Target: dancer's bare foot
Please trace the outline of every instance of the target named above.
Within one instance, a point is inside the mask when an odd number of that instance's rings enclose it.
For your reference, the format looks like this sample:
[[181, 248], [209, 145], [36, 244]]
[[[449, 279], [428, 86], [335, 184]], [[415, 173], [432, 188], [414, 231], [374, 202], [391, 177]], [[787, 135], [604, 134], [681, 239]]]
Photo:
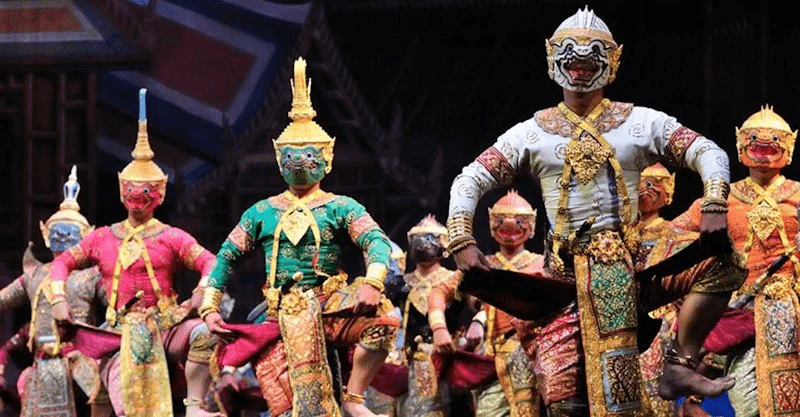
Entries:
[[698, 373], [694, 370], [682, 364], [672, 363], [665, 364], [663, 373], [659, 381], [658, 393], [661, 398], [667, 400], [674, 400], [680, 397], [691, 395], [697, 395], [703, 397], [716, 398], [735, 385], [735, 378], [727, 376], [722, 377], [712, 380]]
[[342, 409], [344, 417], [388, 417], [382, 414], [380, 415], [375, 414], [366, 407], [363, 402], [359, 403], [348, 401], [344, 401], [342, 404]]

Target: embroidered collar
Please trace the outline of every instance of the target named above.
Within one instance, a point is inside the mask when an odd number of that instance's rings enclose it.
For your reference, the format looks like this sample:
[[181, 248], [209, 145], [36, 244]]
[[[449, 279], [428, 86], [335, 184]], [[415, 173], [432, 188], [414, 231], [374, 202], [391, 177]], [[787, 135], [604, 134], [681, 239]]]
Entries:
[[[752, 204], [759, 196], [758, 191], [752, 186], [753, 182], [749, 177], [743, 180], [731, 184], [731, 195], [740, 201], [746, 204]], [[800, 192], [800, 183], [790, 180], [785, 179], [781, 174], [773, 181], [778, 181], [784, 179], [783, 183], [779, 185], [772, 195], [776, 202], [780, 203]]]
[[503, 269], [515, 271], [519, 271], [524, 269], [536, 261], [537, 255], [526, 250], [523, 251], [514, 256], [509, 261], [500, 251], [490, 258]]
[[[150, 238], [156, 236], [169, 228], [169, 225], [165, 224], [154, 218], [151, 218], [146, 225], [137, 235], [144, 239]], [[127, 220], [114, 224], [110, 227], [114, 236], [119, 239], [124, 239], [128, 234], [128, 229], [125, 224]]]
[[289, 210], [293, 206], [295, 201], [299, 200], [305, 204], [310, 210], [328, 203], [336, 198], [337, 194], [330, 193], [319, 189], [299, 199], [288, 190], [278, 195], [270, 197], [268, 200], [272, 206], [281, 211]]
[[[557, 107], [553, 107], [539, 111], [534, 114], [534, 118], [539, 127], [546, 132], [568, 138], [572, 137], [574, 129], [574, 124], [567, 119]], [[627, 120], [631, 113], [633, 108], [633, 103], [614, 102], [610, 102], [610, 106], [607, 106], [599, 117], [593, 121], [594, 127], [601, 133], [605, 133], [618, 127]]]

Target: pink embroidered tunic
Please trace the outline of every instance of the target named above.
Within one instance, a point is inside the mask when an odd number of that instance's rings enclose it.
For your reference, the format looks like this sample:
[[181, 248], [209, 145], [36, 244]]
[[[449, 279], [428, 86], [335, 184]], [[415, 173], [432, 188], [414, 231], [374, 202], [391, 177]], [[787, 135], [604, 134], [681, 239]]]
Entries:
[[[212, 270], [215, 258], [213, 254], [203, 247], [189, 233], [177, 228], [155, 221], [135, 235], [142, 239], [152, 264], [154, 275], [160, 287], [163, 296], [173, 296], [174, 292], [172, 284], [173, 274], [182, 266], [201, 273], [201, 276], [207, 276]], [[123, 223], [117, 223], [111, 226], [96, 229], [75, 246], [58, 257], [53, 261], [51, 273], [54, 280], [65, 280], [68, 272], [91, 265], [97, 265], [102, 274], [102, 284], [111, 299], [112, 285], [117, 261], [123, 241], [129, 232]], [[145, 293], [136, 305], [145, 308], [157, 305], [157, 297], [150, 280], [146, 265], [144, 251], [130, 250], [138, 257], [126, 268], [121, 268], [115, 308], [119, 309], [140, 290]], [[130, 245], [136, 241], [132, 240], [126, 244]]]

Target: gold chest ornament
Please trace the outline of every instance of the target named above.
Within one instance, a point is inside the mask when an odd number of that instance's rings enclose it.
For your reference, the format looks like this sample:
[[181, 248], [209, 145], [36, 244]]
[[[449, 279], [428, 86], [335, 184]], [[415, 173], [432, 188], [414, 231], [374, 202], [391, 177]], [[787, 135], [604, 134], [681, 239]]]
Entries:
[[594, 179], [599, 168], [604, 165], [612, 153], [611, 149], [603, 146], [592, 136], [583, 132], [579, 139], [570, 141], [567, 147], [565, 156], [567, 161], [571, 165], [578, 180], [584, 185]]
[[144, 249], [140, 243], [134, 240], [130, 240], [121, 246], [118, 253], [118, 258], [123, 270], [126, 270], [142, 256]]
[[781, 227], [783, 223], [781, 215], [777, 209], [770, 206], [767, 202], [762, 200], [755, 208], [747, 212], [747, 217], [751, 227], [758, 239], [765, 243], [766, 241], [776, 228]]

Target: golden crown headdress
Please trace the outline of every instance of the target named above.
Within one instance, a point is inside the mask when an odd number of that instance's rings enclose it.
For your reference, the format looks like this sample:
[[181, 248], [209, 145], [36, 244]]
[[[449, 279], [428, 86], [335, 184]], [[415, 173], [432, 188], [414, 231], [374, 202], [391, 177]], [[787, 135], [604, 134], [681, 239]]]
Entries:
[[422, 234], [433, 234], [438, 236], [447, 235], [448, 233], [447, 229], [442, 224], [438, 222], [432, 214], [428, 214], [416, 225], [407, 232], [407, 236]]
[[280, 149], [286, 146], [300, 147], [310, 145], [322, 148], [323, 157], [327, 164], [325, 173], [329, 173], [332, 168], [333, 150], [335, 139], [329, 136], [313, 119], [317, 112], [313, 109], [310, 96], [311, 80], [306, 78], [306, 61], [300, 56], [294, 63], [294, 78], [290, 81], [293, 97], [292, 108], [288, 115], [292, 121], [283, 131], [277, 139], [273, 140], [277, 160], [280, 165]]
[[153, 162], [154, 153], [150, 147], [147, 129], [147, 124], [145, 102], [146, 88], [141, 88], [139, 94], [139, 116], [137, 140], [134, 149], [131, 154], [134, 159], [117, 175], [120, 183], [124, 181], [137, 182], [160, 183], [159, 187], [163, 198], [166, 190], [166, 183], [168, 178], [157, 164]]
[[524, 198], [519, 195], [517, 191], [512, 189], [508, 191], [506, 195], [499, 199], [493, 206], [488, 209], [489, 216], [502, 215], [509, 215], [514, 216], [519, 215], [536, 216], [536, 212], [528, 202]]
[[80, 207], [77, 200], [80, 190], [80, 185], [77, 180], [77, 167], [73, 164], [68, 180], [63, 187], [64, 201], [59, 205], [59, 210], [51, 216], [44, 222], [40, 221], [40, 229], [46, 246], [50, 248], [49, 236], [52, 225], [56, 223], [70, 223], [79, 226], [82, 238], [89, 234], [94, 228], [80, 212]]

